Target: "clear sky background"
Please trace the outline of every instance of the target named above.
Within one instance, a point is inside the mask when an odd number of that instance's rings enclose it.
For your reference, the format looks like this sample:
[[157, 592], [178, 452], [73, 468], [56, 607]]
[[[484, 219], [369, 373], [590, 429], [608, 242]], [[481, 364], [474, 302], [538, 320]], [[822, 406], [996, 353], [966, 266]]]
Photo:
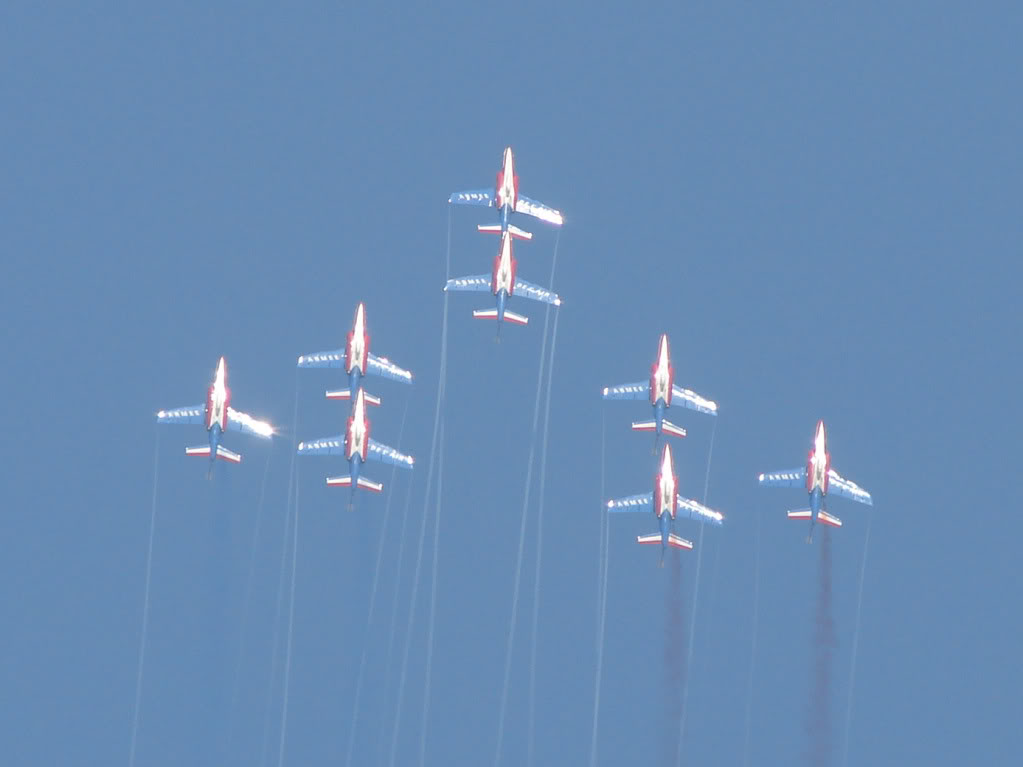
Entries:
[[[447, 208], [450, 192], [492, 184], [504, 145], [515, 147], [522, 191], [566, 212], [554, 285], [563, 295], [553, 381], [537, 659], [536, 764], [588, 764], [596, 657], [602, 410], [606, 415], [606, 496], [643, 492], [651, 486], [649, 437], [628, 431], [644, 404], [600, 402], [601, 386], [646, 378], [661, 331], [671, 335], [677, 382], [720, 402], [707, 501], [728, 519], [704, 535], [684, 752], [687, 763], [742, 764], [750, 660], [757, 520], [760, 516], [759, 618], [750, 739], [752, 764], [799, 764], [808, 749], [820, 548], [783, 511], [806, 504], [802, 492], [757, 489], [756, 473], [802, 464], [818, 417], [828, 421], [834, 467], [874, 493], [874, 509], [836, 499], [830, 507], [846, 524], [831, 536], [835, 637], [829, 698], [834, 763], [841, 763], [860, 560], [870, 527], [849, 753], [850, 764], [1009, 764], [1021, 758], [1019, 448], [1021, 14], [1017, 3], [910, 3], [420, 4], [19, 3], [0, 11], [0, 173], [5, 451], [0, 541], [2, 760], [7, 765], [128, 763], [141, 623], [157, 409], [201, 402], [219, 355], [228, 357], [234, 405], [287, 429], [272, 447], [234, 432], [225, 441], [246, 459], [211, 482], [182, 448], [205, 440], [201, 427], [161, 428], [150, 615], [136, 764], [276, 764], [280, 662], [265, 728], [292, 434], [302, 439], [340, 433], [346, 406], [321, 398], [338, 374], [293, 371], [297, 354], [342, 346], [357, 301], [366, 301], [374, 350], [415, 371], [415, 387], [370, 379], [384, 406], [371, 414], [376, 439], [400, 445], [417, 456], [403, 560], [397, 558], [409, 479], [376, 464], [365, 469], [386, 488], [347, 514], [345, 494], [323, 486], [344, 464], [327, 458], [298, 460], [299, 524], [286, 763], [344, 763], [359, 661], [368, 647], [354, 764], [373, 764], [389, 742], [423, 501], [437, 383], [447, 217], [454, 275], [487, 273], [498, 243], [473, 231], [492, 211]], [[519, 300], [531, 323], [493, 344], [493, 326], [470, 319], [487, 295], [451, 296], [435, 643], [426, 763], [492, 764], [544, 309]], [[613, 518], [599, 743], [601, 764], [660, 763], [677, 730], [670, 644], [690, 629], [698, 552], [682, 555], [681, 586], [633, 536], [656, 529], [653, 518]], [[524, 760], [535, 516], [530, 517], [502, 763]], [[398, 764], [419, 758], [433, 519], [431, 507], [398, 746]], [[671, 410], [691, 435], [674, 446], [683, 493], [701, 497], [712, 419]], [[520, 277], [547, 283], [556, 234], [529, 220], [535, 239], [518, 247]], [[373, 624], [366, 630], [378, 535], [393, 495]], [[388, 632], [399, 564], [396, 649], [387, 668]], [[252, 544], [265, 475], [258, 545]]]

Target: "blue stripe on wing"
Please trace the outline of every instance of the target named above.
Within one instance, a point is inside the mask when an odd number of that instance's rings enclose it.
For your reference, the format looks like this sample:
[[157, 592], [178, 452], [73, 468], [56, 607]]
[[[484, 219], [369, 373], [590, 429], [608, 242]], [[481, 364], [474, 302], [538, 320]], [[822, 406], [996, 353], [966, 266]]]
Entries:
[[649, 381], [641, 381], [641, 382], [618, 385], [604, 388], [602, 394], [603, 399], [618, 400], [638, 400], [649, 399]]
[[491, 275], [487, 274], [448, 279], [444, 291], [466, 291], [491, 292]]
[[650, 492], [642, 494], [634, 495], [607, 501], [606, 507], [609, 512], [650, 512], [652, 508], [653, 493]]
[[338, 349], [338, 350], [319, 352], [307, 355], [303, 355], [298, 358], [297, 366], [303, 368], [343, 368], [345, 365], [345, 349]]
[[206, 417], [205, 404], [193, 406], [177, 408], [170, 410], [162, 410], [157, 413], [158, 423], [189, 424], [205, 424], [205, 415]]
[[873, 506], [871, 496], [869, 492], [850, 481], [840, 476], [834, 469], [829, 469], [829, 492], [833, 492], [843, 497], [869, 505]]
[[688, 408], [716, 416], [718, 407], [716, 403], [699, 395], [691, 390], [683, 388], [673, 384], [672, 389], [673, 403], [677, 400], [684, 406]]
[[300, 442], [298, 446], [297, 453], [304, 455], [344, 455], [345, 451], [345, 439], [344, 435], [338, 435], [336, 436], [322, 438], [306, 442]]
[[495, 189], [491, 188], [474, 190], [453, 193], [449, 198], [449, 203], [454, 204], [486, 206], [492, 206]]
[[382, 358], [370, 353], [368, 360], [369, 372], [382, 377], [410, 384], [412, 383], [413, 377], [410, 371], [403, 369], [386, 358]]
[[805, 487], [806, 477], [806, 470], [804, 466], [799, 468], [783, 471], [771, 472], [760, 474], [758, 478], [759, 484], [766, 487]]
[[533, 300], [558, 306], [562, 303], [561, 297], [552, 291], [521, 279], [516, 279], [513, 292], [514, 295], [529, 298]]
[[676, 516], [681, 517], [685, 516], [696, 521], [706, 522], [717, 525], [721, 525], [723, 520], [723, 515], [720, 511], [713, 510], [694, 500], [677, 495], [677, 502], [678, 508]]
[[369, 441], [367, 455], [368, 459], [408, 469], [412, 469], [414, 465], [414, 458], [404, 454], [395, 449], [371, 439]]

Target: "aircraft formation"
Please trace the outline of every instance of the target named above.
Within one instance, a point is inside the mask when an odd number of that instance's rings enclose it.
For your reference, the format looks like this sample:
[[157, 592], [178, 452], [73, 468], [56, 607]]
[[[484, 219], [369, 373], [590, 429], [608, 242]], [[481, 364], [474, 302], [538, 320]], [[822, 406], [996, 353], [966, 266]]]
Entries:
[[[370, 460], [412, 470], [414, 458], [373, 439], [366, 407], [381, 405], [381, 399], [365, 390], [362, 379], [372, 375], [409, 385], [413, 383], [413, 373], [371, 352], [365, 304], [359, 303], [344, 348], [298, 356], [297, 368], [344, 369], [348, 388], [325, 391], [327, 400], [349, 400], [351, 407], [344, 433], [298, 443], [297, 455], [341, 455], [349, 462], [348, 475], [326, 477], [327, 486], [350, 488], [348, 508], [352, 509], [357, 489], [381, 493], [384, 485], [362, 474], [362, 465]], [[565, 223], [561, 212], [521, 194], [511, 147], [504, 150], [495, 186], [451, 194], [448, 203], [497, 208], [499, 223], [477, 225], [478, 232], [498, 235], [501, 241], [490, 273], [448, 279], [443, 291], [491, 292], [495, 307], [473, 310], [473, 318], [497, 321], [497, 340], [504, 322], [526, 326], [528, 317], [509, 308], [510, 299], [521, 297], [560, 308], [563, 302], [557, 293], [519, 278], [512, 243], [530, 240], [533, 235], [512, 223], [512, 216], [525, 215], [558, 227]], [[725, 515], [681, 494], [670, 444], [664, 441], [652, 491], [606, 501], [606, 512], [653, 512], [659, 532], [637, 535], [637, 544], [661, 546], [661, 565], [667, 548], [692, 550], [695, 544], [675, 532], [675, 522], [681, 517], [721, 527]], [[158, 423], [203, 425], [207, 432], [207, 444], [185, 448], [186, 455], [209, 458], [207, 477], [211, 477], [217, 459], [239, 464], [241, 455], [226, 448], [220, 440], [225, 431], [240, 431], [268, 440], [277, 432], [272, 425], [233, 408], [227, 381], [227, 363], [221, 356], [204, 404], [157, 412]], [[689, 410], [717, 417], [718, 404], [675, 383], [668, 334], [661, 334], [649, 380], [606, 387], [601, 391], [604, 400], [649, 400], [653, 419], [633, 422], [632, 430], [654, 433], [654, 455], [663, 436], [684, 438], [687, 430], [664, 417], [674, 402]], [[816, 522], [838, 528], [843, 522], [827, 510], [827, 491], [872, 506], [871, 494], [832, 469], [825, 424], [819, 420], [805, 467], [759, 474], [761, 487], [806, 487], [810, 507], [787, 511], [787, 518], [810, 521], [809, 542]]]

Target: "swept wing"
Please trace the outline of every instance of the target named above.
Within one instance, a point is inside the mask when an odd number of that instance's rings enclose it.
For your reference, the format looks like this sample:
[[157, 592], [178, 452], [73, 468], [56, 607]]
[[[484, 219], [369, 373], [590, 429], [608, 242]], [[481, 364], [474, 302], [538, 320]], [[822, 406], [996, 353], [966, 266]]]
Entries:
[[169, 410], [162, 410], [157, 413], [158, 423], [191, 424], [201, 424], [205, 425], [205, 419], [206, 413], [204, 404], [194, 406], [177, 408]]
[[872, 498], [868, 492], [854, 483], [842, 477], [832, 468], [828, 472], [829, 480], [829, 491], [841, 496], [872, 506]]

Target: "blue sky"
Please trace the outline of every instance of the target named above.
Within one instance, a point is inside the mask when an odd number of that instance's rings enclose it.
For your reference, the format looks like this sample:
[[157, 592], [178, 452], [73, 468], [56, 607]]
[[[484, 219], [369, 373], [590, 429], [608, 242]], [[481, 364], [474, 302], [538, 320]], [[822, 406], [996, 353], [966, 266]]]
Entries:
[[[803, 502], [799, 492], [757, 490], [756, 473], [801, 464], [817, 417], [828, 421], [834, 467], [874, 493], [873, 511], [836, 500], [845, 527], [832, 536], [835, 648], [831, 692], [836, 765], [841, 759], [860, 558], [871, 513], [849, 763], [1008, 763], [1020, 754], [1018, 517], [1010, 484], [1018, 475], [1019, 308], [1020, 10], [1013, 4], [894, 3], [752, 5], [727, 2], [633, 9], [623, 5], [365, 5], [179, 4], [158, 8], [23, 4], [3, 11], [2, 226], [6, 452], [0, 558], [6, 620], [2, 672], [5, 764], [119, 763], [128, 761], [158, 409], [200, 402], [219, 355], [228, 357], [234, 405], [288, 427], [272, 448], [235, 434], [228, 440], [246, 459], [211, 483], [182, 447], [203, 441], [199, 427], [161, 431], [150, 618], [136, 763], [250, 764], [261, 758], [292, 433], [301, 439], [340, 432], [345, 408], [321, 398], [340, 379], [305, 371], [298, 381], [299, 419], [291, 432], [296, 354], [340, 346], [358, 300], [366, 301], [374, 349], [416, 372], [415, 388], [372, 381], [385, 404], [372, 414], [375, 438], [395, 445], [406, 401], [409, 409], [402, 445], [416, 455], [405, 552], [417, 544], [437, 384], [446, 229], [451, 215], [453, 274], [486, 273], [497, 244], [473, 230], [487, 212], [446, 207], [451, 191], [491, 184], [504, 145], [516, 148], [522, 192], [565, 211], [554, 287], [563, 294], [552, 394], [537, 668], [537, 763], [588, 763], [595, 659], [602, 386], [645, 377], [661, 331], [671, 334], [677, 381], [720, 402], [708, 503], [729, 515], [725, 527], [705, 532], [688, 701], [686, 760], [741, 764], [753, 613], [755, 515], [761, 515], [760, 603], [751, 736], [753, 763], [793, 763], [804, 756], [819, 548], [783, 512]], [[469, 313], [487, 298], [450, 297], [444, 473], [428, 764], [492, 762], [544, 311], [519, 304], [531, 326], [506, 329], [502, 345]], [[373, 623], [366, 632], [369, 592], [387, 495], [366, 499], [352, 515], [322, 481], [339, 464], [314, 458], [298, 462], [300, 524], [286, 760], [292, 764], [344, 759], [359, 657], [369, 642], [355, 763], [375, 763], [379, 730], [393, 720], [395, 670], [384, 670], [407, 478], [371, 469], [394, 495]], [[660, 758], [668, 570], [631, 540], [654, 521], [612, 519], [600, 763]], [[606, 495], [644, 492], [652, 479], [647, 438], [627, 429], [645, 408], [615, 402], [606, 406]], [[503, 763], [523, 759], [535, 520], [530, 517]], [[422, 600], [413, 630], [398, 759], [418, 758], [426, 627]], [[706, 416], [674, 415], [691, 433], [675, 450], [683, 492], [700, 495], [712, 427]], [[542, 284], [549, 278], [555, 235], [537, 222], [535, 240], [517, 248], [520, 276]], [[398, 593], [399, 659], [415, 557], [404, 559]], [[683, 556], [683, 598], [691, 606], [697, 552]], [[269, 745], [275, 759], [281, 695], [274, 687]], [[263, 471], [267, 480], [255, 560], [252, 543]], [[432, 538], [427, 541], [419, 599], [428, 596]]]

